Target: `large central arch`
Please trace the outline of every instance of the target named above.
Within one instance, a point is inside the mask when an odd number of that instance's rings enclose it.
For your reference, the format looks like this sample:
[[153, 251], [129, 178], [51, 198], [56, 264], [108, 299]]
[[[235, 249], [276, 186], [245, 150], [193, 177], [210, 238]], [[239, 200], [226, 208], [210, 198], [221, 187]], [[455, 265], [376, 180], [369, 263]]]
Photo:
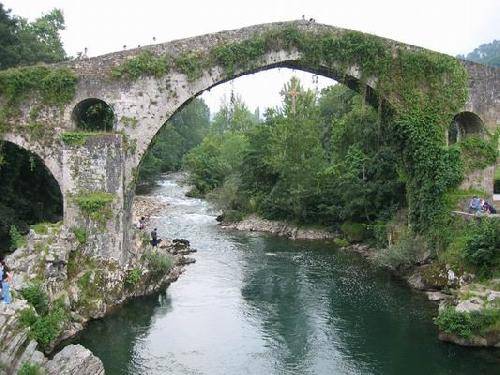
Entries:
[[[500, 110], [500, 74], [498, 69], [458, 61], [453, 57], [368, 34], [305, 21], [293, 21], [259, 25], [113, 53], [89, 59], [82, 59], [37, 69], [53, 81], [55, 93], [35, 90], [27, 92], [14, 119], [10, 123], [15, 123], [1, 138], [21, 137], [28, 146], [37, 142], [30, 132], [30, 124], [39, 123], [48, 130], [43, 137], [43, 152], [55, 165], [49, 167], [61, 185], [65, 201], [65, 224], [70, 226], [83, 221], [79, 209], [69, 198], [81, 189], [112, 193], [116, 218], [107, 224], [107, 233], [116, 233], [110, 245], [101, 234], [95, 248], [106, 246], [110, 249], [99, 251], [106, 256], [120, 258], [128, 245], [131, 207], [139, 163], [155, 135], [167, 120], [194, 97], [214, 86], [240, 76], [278, 67], [298, 69], [331, 78], [364, 94], [368, 101], [379, 108], [391, 108], [396, 115], [395, 122], [411, 194], [409, 203], [415, 222], [431, 221], [435, 213], [426, 208], [434, 206], [433, 197], [444, 192], [451, 177], [442, 172], [443, 164], [454, 162], [443, 157], [447, 128], [455, 116], [464, 110], [479, 113], [487, 129], [495, 129]], [[109, 106], [114, 115], [112, 133], [72, 134], [79, 130], [74, 111], [90, 99]], [[0, 106], [9, 104], [9, 98], [2, 98], [0, 89]]]

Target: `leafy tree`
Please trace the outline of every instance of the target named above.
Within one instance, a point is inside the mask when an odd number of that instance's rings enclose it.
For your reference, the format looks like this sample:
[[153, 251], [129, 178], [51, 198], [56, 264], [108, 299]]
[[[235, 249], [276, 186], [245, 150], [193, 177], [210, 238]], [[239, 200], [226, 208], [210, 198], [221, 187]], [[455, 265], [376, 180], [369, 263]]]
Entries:
[[162, 173], [179, 170], [182, 164], [182, 158], [187, 152], [200, 143], [209, 129], [210, 121], [210, 116], [209, 109], [202, 99], [196, 98], [177, 113], [161, 128], [143, 159], [139, 171], [139, 184], [151, 184]]
[[67, 58], [60, 37], [59, 32], [65, 29], [63, 13], [57, 8], [31, 22], [21, 17], [11, 15], [10, 10], [5, 10], [2, 3], [0, 6], [0, 69], [4, 69], [20, 65], [29, 65], [41, 62], [49, 63], [61, 61]]

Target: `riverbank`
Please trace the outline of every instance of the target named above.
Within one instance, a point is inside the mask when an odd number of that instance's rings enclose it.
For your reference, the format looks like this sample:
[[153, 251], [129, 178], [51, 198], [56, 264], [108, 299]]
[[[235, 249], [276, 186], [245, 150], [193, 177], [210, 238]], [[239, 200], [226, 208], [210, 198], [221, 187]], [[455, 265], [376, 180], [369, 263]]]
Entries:
[[[426, 294], [427, 298], [438, 303], [436, 322], [440, 329], [439, 336], [440, 340], [463, 346], [500, 347], [500, 328], [498, 324], [498, 318], [500, 307], [500, 279], [492, 279], [484, 283], [478, 281], [475, 275], [434, 259], [424, 248], [416, 257], [413, 263], [401, 268], [384, 267], [391, 273], [405, 281], [410, 288], [417, 290]], [[362, 243], [350, 243], [339, 234], [335, 234], [320, 228], [305, 228], [280, 221], [273, 221], [260, 218], [255, 215], [251, 215], [238, 222], [221, 223], [222, 228], [244, 231], [269, 233], [294, 240], [333, 240], [342, 250], [354, 252], [358, 254], [374, 264], [381, 265], [379, 259], [381, 251]]]
[[[164, 288], [179, 278], [186, 264], [193, 263], [194, 259], [185, 256], [193, 252], [186, 241], [163, 241], [160, 248], [153, 250], [149, 244], [149, 227], [144, 231], [132, 229], [132, 249], [125, 262], [97, 257], [85, 246], [86, 242], [83, 235], [60, 225], [52, 225], [42, 228], [32, 229], [26, 239], [26, 244], [7, 257], [6, 262], [14, 273], [13, 292], [14, 302], [10, 305], [0, 305], [0, 374], [11, 374], [28, 367], [43, 370], [48, 374], [58, 374], [62, 372], [74, 374], [99, 374], [105, 372], [101, 361], [82, 346], [68, 345], [50, 360], [45, 355], [53, 355], [54, 349], [63, 341], [82, 331], [88, 321], [104, 317], [129, 299], [154, 293]], [[139, 197], [134, 204], [134, 217], [149, 217], [165, 209], [167, 206], [147, 197]]]
[[228, 223], [222, 220], [221, 227], [227, 229], [231, 229], [243, 231], [258, 232], [267, 233], [295, 240], [330, 240], [339, 237], [336, 234], [331, 232], [324, 228], [316, 227], [306, 227], [293, 224], [282, 221], [274, 221], [265, 219], [253, 214], [242, 219], [241, 221]]

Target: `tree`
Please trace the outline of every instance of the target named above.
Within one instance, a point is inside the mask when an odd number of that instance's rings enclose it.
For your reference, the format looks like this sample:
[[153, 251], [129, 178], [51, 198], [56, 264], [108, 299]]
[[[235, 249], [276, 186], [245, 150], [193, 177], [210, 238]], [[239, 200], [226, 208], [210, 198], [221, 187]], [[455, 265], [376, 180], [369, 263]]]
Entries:
[[55, 9], [31, 22], [21, 17], [11, 15], [9, 10], [5, 10], [2, 3], [0, 6], [0, 69], [4, 69], [20, 65], [29, 65], [41, 62], [50, 63], [61, 61], [67, 58], [60, 37], [59, 32], [65, 29], [63, 13], [59, 10]]

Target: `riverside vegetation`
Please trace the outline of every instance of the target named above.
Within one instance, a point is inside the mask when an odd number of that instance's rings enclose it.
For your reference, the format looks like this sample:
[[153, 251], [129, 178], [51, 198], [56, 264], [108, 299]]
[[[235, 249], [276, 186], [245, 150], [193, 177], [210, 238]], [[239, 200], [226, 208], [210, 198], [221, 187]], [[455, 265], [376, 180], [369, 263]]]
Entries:
[[[476, 192], [450, 187], [444, 197], [445, 209], [435, 227], [419, 233], [408, 222], [407, 178], [401, 166], [400, 146], [391, 129], [392, 124], [382, 123], [378, 112], [364, 101], [362, 96], [340, 85], [331, 86], [319, 93], [304, 89], [295, 77], [282, 90], [282, 107], [265, 110], [264, 119], [249, 111], [239, 96], [232, 95], [212, 120], [201, 143], [183, 157], [183, 168], [189, 172], [189, 182], [194, 186], [189, 195], [206, 197], [222, 208], [225, 222], [238, 221], [251, 214], [274, 220], [281, 220], [301, 225], [320, 226], [342, 235], [337, 241], [342, 247], [349, 243], [364, 242], [379, 250], [372, 257], [378, 264], [408, 275], [426, 254], [425, 263], [431, 262], [433, 269], [425, 274], [432, 289], [448, 288], [445, 275], [450, 267], [459, 275], [470, 273], [476, 275], [476, 280], [486, 284], [500, 277], [500, 221], [484, 217], [480, 222], [470, 222], [451, 216], [451, 212]], [[482, 312], [458, 312], [451, 307], [442, 310], [435, 322], [442, 331], [455, 334], [462, 338], [497, 332], [499, 327], [498, 302], [493, 302]], [[460, 155], [462, 174], [494, 164], [497, 154], [498, 133], [482, 137], [473, 135], [449, 147], [448, 152]], [[438, 278], [442, 284], [435, 285]]]

